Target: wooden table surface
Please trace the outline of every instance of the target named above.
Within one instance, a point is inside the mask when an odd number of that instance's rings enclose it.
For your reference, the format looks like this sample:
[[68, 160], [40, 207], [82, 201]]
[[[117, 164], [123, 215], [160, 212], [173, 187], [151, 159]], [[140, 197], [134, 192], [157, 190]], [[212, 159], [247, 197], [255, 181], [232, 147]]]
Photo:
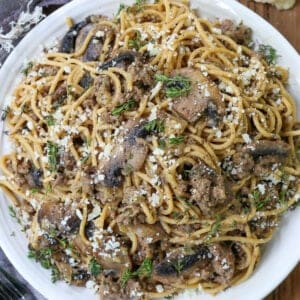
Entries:
[[[255, 3], [254, 1], [246, 0], [238, 0], [240, 2], [256, 12], [263, 17], [268, 21], [284, 35], [300, 54], [300, 32], [299, 34], [300, 26], [300, 0], [297, 0], [296, 6], [292, 9], [287, 11], [279, 11], [275, 8], [267, 4]], [[300, 300], [300, 263], [295, 269], [281, 285], [268, 296], [265, 300]], [[270, 278], [265, 280], [271, 280]]]

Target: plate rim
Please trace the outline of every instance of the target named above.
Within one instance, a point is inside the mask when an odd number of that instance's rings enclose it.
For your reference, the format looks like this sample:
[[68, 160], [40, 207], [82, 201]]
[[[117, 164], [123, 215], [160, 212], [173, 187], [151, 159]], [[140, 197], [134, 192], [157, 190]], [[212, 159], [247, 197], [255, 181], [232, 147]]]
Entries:
[[[63, 16], [65, 12], [77, 7], [82, 3], [88, 2], [90, 0], [74, 0], [59, 8], [44, 19], [29, 32], [25, 36], [8, 56], [0, 69], [0, 81], [5, 78], [5, 74], [9, 68], [14, 64], [14, 60], [18, 59], [18, 54], [27, 43], [49, 23], [53, 20]], [[55, 292], [55, 286], [54, 284], [51, 293], [49, 296], [49, 291], [38, 285], [38, 281], [36, 282], [30, 273], [26, 272], [19, 260], [16, 260], [12, 252], [10, 252], [12, 245], [8, 245], [10, 240], [7, 235], [4, 238], [0, 237], [0, 246], [7, 257], [14, 266], [16, 270], [20, 273], [25, 280], [40, 293], [44, 296], [50, 299], [62, 299]], [[299, 57], [297, 61], [300, 67], [300, 57], [297, 51], [285, 37], [272, 25], [256, 13], [237, 1], [227, 0], [215, 0], [216, 5], [224, 3], [228, 6], [231, 6], [233, 11], [236, 12], [243, 9], [248, 14], [251, 19], [256, 19], [270, 30], [277, 33], [275, 34], [280, 38], [280, 42], [284, 42], [286, 47], [292, 52], [288, 54]], [[300, 250], [298, 256], [294, 255], [292, 261], [290, 258], [288, 266], [285, 266], [285, 272], [282, 272], [278, 279], [270, 285], [265, 285], [265, 288], [261, 289], [257, 299], [264, 297], [270, 293], [286, 278], [299, 262], [300, 256]], [[210, 0], [195, 0], [195, 2], [200, 1], [209, 3], [212, 5]], [[1, 100], [0, 106], [2, 107], [5, 101]], [[118, 1], [117, 5], [123, 1]], [[134, 1], [125, 1], [129, 3]], [[2, 219], [0, 223], [4, 224]], [[2, 149], [2, 142], [0, 146]], [[49, 286], [51, 283], [49, 279]], [[76, 287], [72, 286], [75, 290]], [[100, 3], [99, 4], [99, 10], [100, 8]]]

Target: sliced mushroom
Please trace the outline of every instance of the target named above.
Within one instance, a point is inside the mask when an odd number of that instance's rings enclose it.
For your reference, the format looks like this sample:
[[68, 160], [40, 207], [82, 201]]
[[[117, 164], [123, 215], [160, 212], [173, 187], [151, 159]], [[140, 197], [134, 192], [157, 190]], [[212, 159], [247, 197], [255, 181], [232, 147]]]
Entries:
[[75, 231], [79, 228], [80, 220], [77, 216], [75, 210], [70, 207], [66, 207], [63, 203], [47, 202], [43, 202], [40, 208], [37, 213], [37, 219], [39, 224], [42, 229], [48, 232], [52, 230], [57, 230], [61, 233], [70, 233]]
[[192, 193], [191, 200], [195, 201], [201, 210], [205, 215], [211, 215], [216, 213], [219, 209], [223, 207], [229, 202], [230, 198], [230, 189], [229, 184], [226, 180], [226, 178], [212, 169], [202, 162], [198, 163], [200, 164], [194, 166], [191, 170], [190, 175], [190, 181], [192, 188]]
[[218, 282], [222, 284], [229, 284], [230, 281], [234, 275], [235, 271], [235, 257], [230, 247], [223, 245], [219, 243], [215, 243], [211, 245], [210, 244], [209, 249], [210, 253], [213, 255], [212, 264], [213, 269], [215, 274], [214, 281]]
[[172, 108], [178, 115], [187, 121], [191, 123], [196, 122], [200, 118], [204, 116], [208, 117], [213, 123], [217, 122], [219, 117], [224, 115], [225, 111], [225, 106], [218, 88], [214, 82], [203, 76], [199, 70], [191, 68], [182, 68], [184, 69], [175, 70], [172, 74], [173, 76], [180, 75], [187, 78], [191, 81], [191, 89], [188, 95], [182, 96], [175, 98]]
[[138, 54], [134, 51], [123, 51], [116, 57], [102, 64], [97, 68], [100, 70], [107, 70], [108, 68], [115, 67], [121, 67], [125, 68], [126, 65], [130, 65], [133, 61], [134, 62]]
[[120, 186], [123, 180], [123, 175], [126, 175], [131, 172], [139, 170], [143, 165], [148, 153], [148, 147], [144, 139], [147, 135], [147, 132], [144, 127], [144, 123], [137, 120], [129, 120], [125, 126], [123, 142], [123, 143], [119, 145], [115, 145], [114, 149], [112, 153], [111, 157], [104, 167], [104, 185], [108, 187], [115, 187]]
[[153, 280], [167, 284], [173, 283], [179, 281], [181, 281], [181, 277], [189, 276], [193, 276], [193, 270], [197, 270], [205, 268], [209, 264], [211, 256], [207, 247], [202, 245], [195, 250], [191, 250], [192, 254], [186, 254], [186, 251], [183, 249], [177, 249], [161, 262], [155, 266], [152, 276]]
[[60, 46], [59, 51], [65, 53], [70, 53], [74, 52], [75, 48], [75, 44], [77, 36], [80, 30], [89, 23], [87, 19], [83, 21], [74, 25], [71, 27], [63, 38]]
[[250, 43], [252, 39], [252, 32], [251, 28], [248, 27], [242, 24], [242, 23], [238, 25], [234, 24], [232, 20], [227, 19], [223, 21], [220, 25], [223, 34], [225, 34], [229, 36], [235, 41], [239, 44], [247, 46], [249, 46]]
[[268, 175], [274, 166], [284, 164], [288, 158], [290, 153], [290, 146], [286, 143], [282, 141], [258, 140], [244, 147], [241, 151], [237, 151], [233, 156], [232, 163], [233, 161], [233, 168], [232, 177], [237, 180], [242, 179], [249, 175], [253, 173], [259, 177], [263, 177]]

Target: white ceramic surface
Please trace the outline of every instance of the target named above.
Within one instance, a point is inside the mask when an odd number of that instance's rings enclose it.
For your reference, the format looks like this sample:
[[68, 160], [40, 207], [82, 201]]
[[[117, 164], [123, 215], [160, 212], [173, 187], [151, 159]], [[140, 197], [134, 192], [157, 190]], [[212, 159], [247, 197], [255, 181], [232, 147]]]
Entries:
[[[188, 291], [177, 299], [228, 300], [252, 300], [261, 299], [274, 289], [288, 274], [298, 262], [300, 257], [300, 240], [299, 236], [300, 220], [300, 208], [284, 217], [279, 230], [272, 241], [267, 247], [261, 262], [249, 280], [214, 297], [203, 294], [194, 295]], [[24, 60], [34, 57], [38, 52], [41, 46], [66, 32], [64, 21], [66, 16], [71, 16], [77, 21], [88, 15], [98, 13], [110, 16], [118, 10], [119, 2], [110, 0], [75, 0], [58, 10], [44, 20], [25, 37], [9, 57], [0, 71], [0, 102], [2, 107], [10, 101], [13, 88], [17, 82]], [[48, 299], [62, 300], [99, 299], [87, 289], [73, 287], [61, 282], [54, 284], [50, 282], [50, 273], [43, 269], [37, 264], [27, 258], [27, 241], [21, 232], [18, 224], [9, 216], [8, 209], [9, 202], [1, 191], [0, 196], [0, 245], [10, 260], [22, 275], [41, 293]], [[192, 8], [201, 9], [200, 15], [210, 18], [230, 18], [238, 21], [242, 21], [253, 29], [255, 38], [276, 48], [281, 56], [278, 62], [290, 69], [290, 76], [289, 89], [300, 107], [300, 60], [298, 54], [286, 40], [269, 24], [250, 10], [233, 0], [191, 0]], [[9, 150], [9, 144], [0, 127], [1, 133], [1, 155]], [[131, 2], [122, 0], [122, 4]], [[11, 232], [15, 232], [15, 236], [11, 236]]]

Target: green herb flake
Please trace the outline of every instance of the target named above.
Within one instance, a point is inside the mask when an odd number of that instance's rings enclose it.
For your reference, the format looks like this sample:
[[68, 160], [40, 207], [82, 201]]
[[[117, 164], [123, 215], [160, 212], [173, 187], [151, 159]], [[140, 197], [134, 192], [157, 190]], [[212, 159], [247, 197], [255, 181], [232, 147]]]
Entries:
[[184, 261], [179, 259], [177, 260], [172, 264], [178, 274], [183, 270], [184, 265]]
[[221, 219], [222, 221], [221, 215], [217, 214], [216, 217], [216, 219], [214, 223], [212, 224], [211, 229], [207, 236], [205, 240], [205, 242], [208, 242], [214, 237], [218, 234], [221, 228]]
[[173, 137], [169, 138], [169, 143], [172, 145], [176, 145], [180, 144], [184, 142], [185, 138], [184, 136], [176, 136], [178, 137]]
[[142, 10], [142, 9], [146, 2], [146, 0], [136, 0], [135, 5], [138, 11]]
[[102, 271], [102, 267], [97, 261], [94, 257], [89, 261], [88, 268], [89, 272], [95, 277], [99, 275]]
[[1, 121], [5, 121], [8, 115], [11, 111], [11, 108], [8, 106], [6, 106], [3, 110], [2, 108]]
[[50, 170], [51, 172], [55, 172], [57, 170], [58, 158], [58, 149], [59, 151], [58, 145], [50, 141], [48, 141], [47, 144], [48, 164], [49, 162]]
[[131, 174], [134, 170], [133, 166], [131, 164], [127, 163], [124, 167], [123, 170], [126, 175], [127, 175]]
[[164, 149], [165, 149], [167, 144], [165, 140], [163, 139], [159, 139], [158, 143], [159, 147], [159, 148]]
[[134, 272], [132, 272], [128, 269], [127, 269], [122, 273], [121, 277], [120, 282], [121, 287], [124, 288], [126, 287], [128, 281], [134, 276], [133, 273]]
[[33, 62], [28, 62], [26, 66], [21, 70], [21, 74], [22, 72], [26, 77], [32, 69], [33, 67]]
[[254, 190], [251, 194], [257, 211], [260, 211], [265, 208], [266, 205], [271, 201], [271, 197], [262, 198], [262, 196], [259, 190]]
[[118, 13], [117, 11], [117, 16], [119, 16], [122, 10], [124, 10], [127, 6], [125, 4], [121, 3], [119, 6]]
[[132, 99], [129, 100], [121, 105], [118, 106], [112, 110], [112, 115], [115, 116], [121, 115], [123, 112], [133, 110], [136, 106], [137, 103]]
[[87, 154], [80, 159], [80, 162], [83, 164], [87, 162], [90, 156], [89, 152], [88, 154]]
[[48, 127], [56, 125], [55, 124], [55, 119], [52, 115], [48, 115], [47, 117], [46, 115], [46, 122], [48, 126]]
[[20, 220], [17, 215], [15, 209], [14, 210], [13, 206], [9, 206], [8, 209], [9, 209], [9, 213], [12, 218], [16, 220], [19, 225], [22, 225]]
[[144, 278], [145, 277], [150, 277], [152, 273], [153, 268], [153, 264], [151, 259], [147, 257], [136, 271], [132, 271], [128, 269], [127, 269], [122, 273], [120, 283], [122, 288], [124, 288], [127, 284], [127, 283], [131, 278], [136, 277]]
[[165, 84], [166, 90], [165, 88], [166, 96], [169, 98], [174, 98], [182, 96], [187, 96], [189, 93], [191, 89], [191, 81], [189, 78], [179, 75], [177, 75], [173, 77], [169, 77], [165, 75], [156, 74], [155, 76], [155, 80], [159, 82], [163, 82]]
[[270, 64], [275, 64], [278, 58], [277, 50], [272, 47], [273, 46], [267, 45], [262, 44], [260, 45], [259, 46], [258, 53], [263, 56], [263, 57], [269, 65]]
[[53, 283], [57, 282], [60, 278], [60, 273], [57, 267], [56, 266], [52, 266], [51, 275], [51, 282]]
[[287, 198], [287, 189], [282, 189], [279, 194], [279, 199], [281, 206], [285, 208], [286, 210], [288, 207], [288, 202], [286, 198]]
[[146, 258], [141, 265], [137, 270], [136, 272], [135, 272], [137, 276], [142, 277], [150, 277], [152, 272], [153, 267], [152, 262], [153, 261], [149, 258]]
[[157, 133], [164, 132], [165, 128], [164, 123], [164, 121], [159, 119], [154, 119], [154, 120], [147, 122], [144, 126], [145, 129], [150, 133], [156, 132]]
[[30, 191], [31, 194], [35, 194], [39, 192], [39, 189], [37, 188], [32, 188]]

